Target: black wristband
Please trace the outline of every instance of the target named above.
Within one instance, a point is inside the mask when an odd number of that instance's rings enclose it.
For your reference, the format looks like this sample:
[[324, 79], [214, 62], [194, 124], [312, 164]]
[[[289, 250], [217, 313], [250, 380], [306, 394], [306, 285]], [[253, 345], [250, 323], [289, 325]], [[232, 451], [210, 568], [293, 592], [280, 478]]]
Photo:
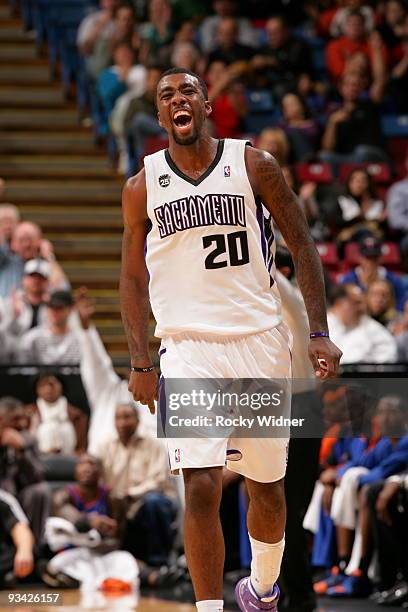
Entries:
[[155, 367], [154, 365], [150, 365], [152, 366], [142, 367], [135, 367], [131, 366], [130, 370], [132, 371], [130, 372], [145, 373], [146, 373], [154, 371]]
[[329, 338], [329, 332], [311, 332], [310, 335], [310, 339], [312, 339], [322, 337]]

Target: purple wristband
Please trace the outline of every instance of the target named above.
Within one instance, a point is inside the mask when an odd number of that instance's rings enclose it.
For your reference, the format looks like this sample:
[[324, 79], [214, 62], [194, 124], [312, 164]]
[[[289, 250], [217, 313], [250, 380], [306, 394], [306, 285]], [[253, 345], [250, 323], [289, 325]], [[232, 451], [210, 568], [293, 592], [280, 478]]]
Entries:
[[318, 338], [321, 337], [329, 338], [329, 332], [313, 332], [311, 333], [310, 334], [310, 339]]

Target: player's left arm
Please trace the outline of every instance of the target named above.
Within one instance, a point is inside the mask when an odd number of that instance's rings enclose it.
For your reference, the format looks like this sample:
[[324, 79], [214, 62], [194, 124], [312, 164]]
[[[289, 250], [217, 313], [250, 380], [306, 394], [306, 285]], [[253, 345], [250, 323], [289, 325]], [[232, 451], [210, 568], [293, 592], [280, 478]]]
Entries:
[[[272, 215], [291, 253], [294, 262], [298, 284], [303, 296], [308, 316], [311, 332], [328, 332], [323, 270], [320, 258], [311, 235], [305, 215], [293, 191], [288, 187], [277, 161], [269, 153], [247, 146], [246, 155], [246, 163], [249, 177], [255, 196], [260, 198], [262, 202]], [[342, 354], [338, 347], [327, 338], [320, 337], [310, 340], [309, 355], [317, 376], [324, 378], [330, 376], [335, 376], [338, 370], [340, 358]], [[318, 360], [324, 360], [327, 364], [327, 369], [320, 364]]]

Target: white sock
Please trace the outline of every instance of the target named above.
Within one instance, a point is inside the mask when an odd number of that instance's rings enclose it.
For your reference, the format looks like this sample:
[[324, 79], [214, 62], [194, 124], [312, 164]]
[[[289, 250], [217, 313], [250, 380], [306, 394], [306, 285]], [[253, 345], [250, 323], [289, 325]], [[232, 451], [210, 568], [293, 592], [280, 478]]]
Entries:
[[257, 596], [262, 599], [272, 594], [273, 588], [275, 583], [279, 577], [281, 564], [285, 545], [285, 541], [284, 537], [279, 543], [264, 543], [256, 540], [249, 535], [251, 545], [252, 555], [250, 582]]
[[223, 612], [223, 608], [224, 604], [223, 600], [204, 600], [196, 602], [196, 605], [198, 612]]

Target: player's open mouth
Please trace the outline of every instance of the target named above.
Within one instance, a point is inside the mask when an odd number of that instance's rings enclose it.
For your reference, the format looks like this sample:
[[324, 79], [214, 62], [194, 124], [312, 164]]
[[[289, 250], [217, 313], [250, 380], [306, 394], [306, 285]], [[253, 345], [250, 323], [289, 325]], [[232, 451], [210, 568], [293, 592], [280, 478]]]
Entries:
[[174, 113], [173, 118], [173, 122], [180, 132], [188, 131], [191, 125], [192, 121], [192, 116], [189, 111], [185, 110], [179, 110]]

